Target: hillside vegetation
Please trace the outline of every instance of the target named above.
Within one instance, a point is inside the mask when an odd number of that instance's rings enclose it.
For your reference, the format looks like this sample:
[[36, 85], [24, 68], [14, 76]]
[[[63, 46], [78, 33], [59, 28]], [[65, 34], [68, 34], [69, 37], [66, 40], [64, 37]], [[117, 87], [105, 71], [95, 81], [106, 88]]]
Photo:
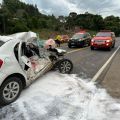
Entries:
[[33, 5], [24, 3], [18, 0], [3, 0], [0, 10], [0, 34], [11, 34], [17, 32], [27, 31], [31, 30], [40, 33], [40, 37], [42, 38], [46, 38], [52, 34], [52, 35], [57, 34], [70, 34], [70, 35], [82, 28], [90, 31], [98, 31], [102, 29], [108, 29], [114, 31], [118, 36], [120, 33], [120, 18], [112, 15], [105, 18], [104, 18], [100, 15], [95, 15], [87, 12], [83, 14], [78, 14], [74, 12], [72, 12], [68, 15], [70, 16], [62, 16], [56, 17], [53, 15], [45, 15], [40, 12], [37, 7], [37, 5]]

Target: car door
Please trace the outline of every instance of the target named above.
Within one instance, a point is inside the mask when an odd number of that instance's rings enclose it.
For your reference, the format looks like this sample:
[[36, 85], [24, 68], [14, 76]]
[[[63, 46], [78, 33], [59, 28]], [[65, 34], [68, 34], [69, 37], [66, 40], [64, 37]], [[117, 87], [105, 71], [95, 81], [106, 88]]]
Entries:
[[88, 32], [87, 35], [87, 41], [90, 46], [91, 39], [91, 36]]
[[[33, 52], [29, 52], [28, 53], [28, 49], [25, 42], [20, 42], [19, 49], [19, 61], [20, 65], [26, 74], [28, 80], [32, 81], [31, 82], [33, 81], [39, 76], [45, 73], [48, 69], [49, 68], [47, 68], [49, 64], [50, 66], [50, 62], [49, 58], [45, 57], [41, 57], [39, 56], [33, 51], [32, 50], [32, 48], [29, 48], [29, 51], [31, 51]], [[29, 53], [30, 53], [32, 54], [30, 55]]]
[[89, 37], [87, 33], [85, 34], [84, 35], [84, 43], [85, 45], [89, 45]]

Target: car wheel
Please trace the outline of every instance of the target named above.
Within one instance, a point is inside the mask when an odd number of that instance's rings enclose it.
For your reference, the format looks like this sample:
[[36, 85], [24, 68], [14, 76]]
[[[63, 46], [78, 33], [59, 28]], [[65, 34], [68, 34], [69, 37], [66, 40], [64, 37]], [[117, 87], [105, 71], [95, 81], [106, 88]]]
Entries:
[[110, 51], [111, 51], [112, 47], [111, 46], [107, 49]]
[[115, 42], [112, 47], [113, 49], [115, 46]]
[[6, 105], [11, 103], [15, 101], [19, 96], [22, 90], [22, 83], [20, 79], [16, 77], [11, 77], [7, 79], [6, 78], [5, 83], [4, 81], [0, 89], [0, 104], [2, 105]]
[[94, 48], [95, 47], [91, 46], [91, 50], [94, 50]]
[[59, 64], [58, 68], [60, 72], [61, 73], [65, 74], [69, 74], [72, 70], [73, 68], [73, 64], [70, 60], [66, 59], [64, 59], [60, 61]]
[[82, 45], [81, 47], [85, 47], [86, 46], [86, 42], [84, 41], [83, 40]]

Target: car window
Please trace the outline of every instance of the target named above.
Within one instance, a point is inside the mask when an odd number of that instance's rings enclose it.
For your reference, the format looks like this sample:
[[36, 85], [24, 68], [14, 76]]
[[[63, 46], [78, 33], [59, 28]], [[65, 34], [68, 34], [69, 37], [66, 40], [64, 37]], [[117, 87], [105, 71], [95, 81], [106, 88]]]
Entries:
[[111, 33], [107, 32], [99, 32], [99, 34], [98, 32], [96, 36], [99, 37], [111, 37]]
[[83, 38], [84, 34], [77, 34], [73, 35], [72, 39], [76, 39]]
[[0, 47], [5, 43], [2, 41], [0, 41]]

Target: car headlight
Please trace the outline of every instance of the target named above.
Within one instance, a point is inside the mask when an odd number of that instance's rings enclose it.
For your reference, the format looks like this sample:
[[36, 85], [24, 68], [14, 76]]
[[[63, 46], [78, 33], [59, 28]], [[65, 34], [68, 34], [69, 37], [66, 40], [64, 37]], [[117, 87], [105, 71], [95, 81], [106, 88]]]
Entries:
[[106, 40], [106, 42], [111, 42], [111, 40]]

